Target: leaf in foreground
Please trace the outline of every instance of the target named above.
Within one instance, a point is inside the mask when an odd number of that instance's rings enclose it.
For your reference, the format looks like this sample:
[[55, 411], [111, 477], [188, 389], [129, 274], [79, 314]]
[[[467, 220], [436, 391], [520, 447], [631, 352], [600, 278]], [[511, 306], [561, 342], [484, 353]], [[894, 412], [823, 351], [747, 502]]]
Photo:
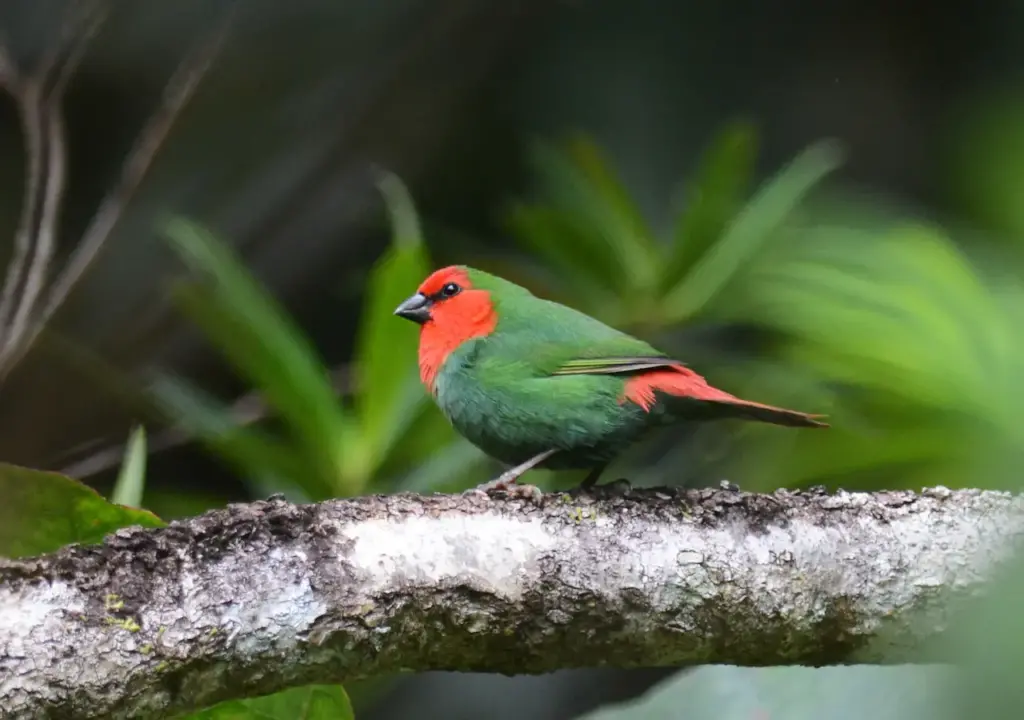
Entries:
[[91, 544], [100, 542], [105, 535], [125, 526], [159, 527], [165, 525], [158, 517], [147, 511], [110, 503], [94, 490], [71, 478], [55, 473], [38, 471], [7, 464], [0, 464], [0, 495], [3, 499], [0, 509], [0, 555], [13, 558], [44, 554], [73, 543]]

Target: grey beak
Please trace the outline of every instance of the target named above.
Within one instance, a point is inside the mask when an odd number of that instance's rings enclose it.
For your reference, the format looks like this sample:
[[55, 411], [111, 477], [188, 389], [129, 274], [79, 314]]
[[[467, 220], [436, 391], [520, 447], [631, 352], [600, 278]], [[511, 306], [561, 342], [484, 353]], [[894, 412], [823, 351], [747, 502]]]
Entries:
[[404, 301], [395, 309], [394, 315], [410, 320], [419, 324], [425, 324], [430, 318], [430, 302], [427, 297], [420, 293], [417, 293]]

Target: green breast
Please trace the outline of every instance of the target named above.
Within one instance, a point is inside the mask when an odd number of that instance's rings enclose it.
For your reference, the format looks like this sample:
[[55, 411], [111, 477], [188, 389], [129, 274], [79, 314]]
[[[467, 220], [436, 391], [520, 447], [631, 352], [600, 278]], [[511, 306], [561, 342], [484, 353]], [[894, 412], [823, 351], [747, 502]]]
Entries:
[[553, 447], [561, 449], [543, 467], [558, 468], [587, 468], [611, 460], [639, 438], [655, 419], [631, 403], [619, 403], [624, 380], [615, 377], [591, 375], [535, 377], [528, 373], [489, 373], [487, 359], [491, 338], [480, 338], [466, 343], [450, 356], [436, 378], [435, 394], [438, 405], [457, 431], [487, 454], [506, 463], [518, 463]]

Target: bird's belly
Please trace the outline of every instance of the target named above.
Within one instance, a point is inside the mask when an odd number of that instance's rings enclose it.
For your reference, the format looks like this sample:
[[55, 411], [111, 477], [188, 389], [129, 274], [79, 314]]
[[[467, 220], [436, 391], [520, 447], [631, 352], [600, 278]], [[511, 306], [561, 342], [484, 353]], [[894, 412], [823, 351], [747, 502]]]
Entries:
[[560, 450], [540, 466], [553, 469], [575, 469], [588, 468], [610, 461], [638, 439], [647, 428], [647, 415], [634, 405], [620, 403], [614, 393], [603, 390], [586, 395], [582, 394], [559, 397], [548, 394], [511, 393], [474, 387], [447, 387], [437, 394], [438, 404], [458, 432], [488, 455], [508, 464], [517, 464], [551, 448]]

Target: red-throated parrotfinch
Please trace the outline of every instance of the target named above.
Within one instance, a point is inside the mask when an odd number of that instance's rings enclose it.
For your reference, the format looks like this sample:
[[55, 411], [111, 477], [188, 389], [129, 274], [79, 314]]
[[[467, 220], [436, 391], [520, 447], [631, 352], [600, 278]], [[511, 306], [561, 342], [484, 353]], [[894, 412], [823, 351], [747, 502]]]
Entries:
[[[451, 266], [433, 272], [394, 313], [421, 325], [418, 356], [420, 378], [455, 429], [489, 456], [513, 466], [479, 490], [511, 490], [520, 476], [533, 467], [591, 470], [580, 488], [591, 488], [609, 462], [653, 428], [677, 422], [735, 418], [795, 427], [828, 427], [816, 416], [745, 400], [710, 386], [702, 376], [646, 343], [567, 306], [538, 298], [522, 287], [485, 272], [462, 266]], [[522, 484], [521, 489], [536, 492], [536, 488]]]

